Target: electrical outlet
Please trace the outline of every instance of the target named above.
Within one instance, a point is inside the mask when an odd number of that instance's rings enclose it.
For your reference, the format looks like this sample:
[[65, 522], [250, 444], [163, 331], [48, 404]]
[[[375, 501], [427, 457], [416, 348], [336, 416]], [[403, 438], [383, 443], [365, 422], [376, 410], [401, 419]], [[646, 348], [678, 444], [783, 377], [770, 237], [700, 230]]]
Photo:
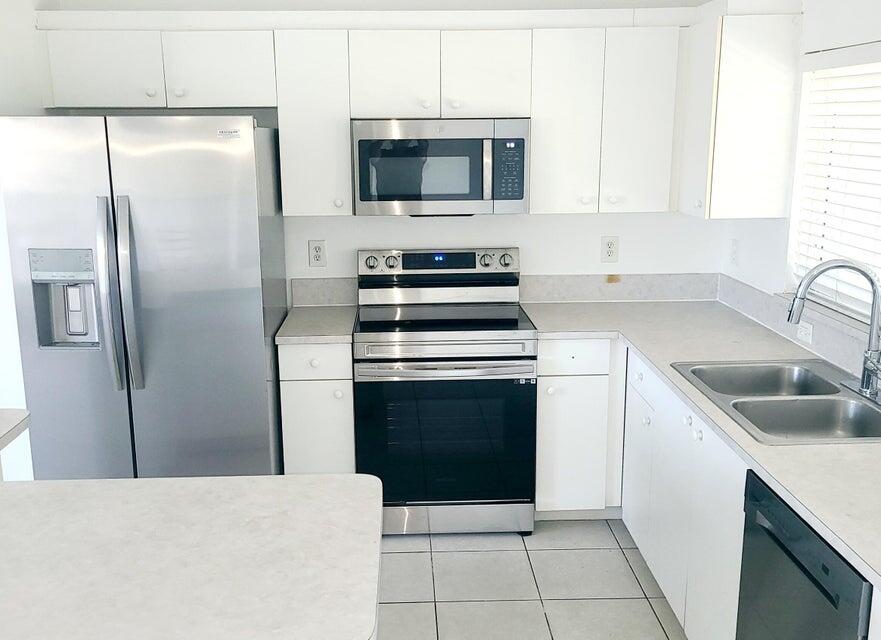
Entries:
[[606, 263], [614, 263], [618, 262], [619, 248], [619, 236], [603, 236], [601, 239], [601, 262]]
[[326, 240], [308, 240], [308, 251], [309, 267], [326, 267]]
[[812, 324], [803, 321], [798, 324], [797, 328], [797, 332], [796, 336], [798, 340], [807, 344], [812, 344], [812, 332], [813, 328]]
[[739, 244], [737, 239], [732, 239], [730, 243], [730, 251], [729, 260], [731, 265], [737, 266], [739, 261]]

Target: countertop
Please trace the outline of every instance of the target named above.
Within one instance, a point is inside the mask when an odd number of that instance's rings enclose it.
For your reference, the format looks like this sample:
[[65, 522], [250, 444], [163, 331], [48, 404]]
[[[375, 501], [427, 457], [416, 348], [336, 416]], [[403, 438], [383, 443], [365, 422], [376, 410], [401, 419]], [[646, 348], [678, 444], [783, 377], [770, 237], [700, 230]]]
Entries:
[[14, 440], [28, 427], [28, 419], [29, 413], [23, 409], [0, 409], [0, 449], [4, 448]]
[[277, 345], [295, 344], [338, 343], [351, 343], [357, 308], [353, 305], [341, 305], [337, 306], [295, 306], [290, 309], [284, 322], [277, 332], [275, 340]]
[[0, 577], [0, 635], [6, 640], [134, 640], [209, 639], [368, 640], [375, 632], [380, 559], [381, 485], [375, 477], [361, 475], [290, 476], [101, 480], [0, 483], [0, 545], [4, 562]]
[[881, 585], [881, 443], [857, 443], [770, 446], [759, 443], [671, 367], [671, 363], [681, 361], [727, 361], [777, 359], [816, 358], [814, 354], [718, 302], [600, 302], [596, 303], [533, 303], [522, 305], [544, 339], [584, 337], [621, 337], [644, 358], [678, 395], [711, 425], [751, 467], [860, 572], [877, 586]]

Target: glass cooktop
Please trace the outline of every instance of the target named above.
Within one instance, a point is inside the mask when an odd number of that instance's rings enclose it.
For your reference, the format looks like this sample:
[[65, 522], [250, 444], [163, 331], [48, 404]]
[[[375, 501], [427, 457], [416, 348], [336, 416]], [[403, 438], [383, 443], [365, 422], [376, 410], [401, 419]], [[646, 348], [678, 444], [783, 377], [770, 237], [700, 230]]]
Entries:
[[354, 330], [355, 333], [474, 331], [535, 331], [535, 327], [518, 303], [494, 304], [483, 304], [376, 305], [359, 307], [357, 319]]

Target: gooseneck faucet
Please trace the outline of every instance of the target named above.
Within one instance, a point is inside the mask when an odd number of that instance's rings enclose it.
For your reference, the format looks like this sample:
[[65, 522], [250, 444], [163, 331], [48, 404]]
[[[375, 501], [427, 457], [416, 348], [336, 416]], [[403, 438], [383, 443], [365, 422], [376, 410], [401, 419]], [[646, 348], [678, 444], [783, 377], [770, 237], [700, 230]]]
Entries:
[[853, 271], [865, 277], [870, 283], [872, 294], [872, 301], [869, 325], [869, 335], [868, 346], [863, 359], [863, 367], [859, 389], [856, 389], [859, 393], [877, 402], [879, 373], [881, 373], [881, 347], [878, 342], [881, 338], [881, 284], [876, 276], [868, 267], [849, 260], [838, 259], [823, 262], [813, 268], [806, 273], [799, 284], [789, 310], [788, 321], [792, 324], [799, 324], [804, 309], [806, 297], [811, 286], [820, 275], [832, 269], [845, 269]]

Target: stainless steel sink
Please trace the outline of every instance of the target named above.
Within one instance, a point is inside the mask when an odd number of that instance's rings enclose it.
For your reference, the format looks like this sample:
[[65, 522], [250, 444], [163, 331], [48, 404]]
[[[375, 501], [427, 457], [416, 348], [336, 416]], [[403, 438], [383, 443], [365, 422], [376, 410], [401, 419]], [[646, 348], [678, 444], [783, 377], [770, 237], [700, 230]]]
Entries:
[[881, 441], [881, 406], [846, 388], [843, 384], [858, 381], [856, 377], [822, 360], [793, 360], [788, 361], [730, 362], [696, 362], [674, 363], [673, 367], [758, 441], [770, 445]]
[[839, 393], [839, 387], [802, 365], [769, 363], [737, 363], [735, 364], [719, 364], [695, 366], [690, 369], [691, 373], [713, 391], [726, 395], [751, 396], [829, 395]]
[[859, 400], [840, 397], [799, 397], [801, 398], [736, 400], [732, 404], [732, 408], [766, 434], [783, 438], [840, 439], [845, 438], [881, 438], [881, 410]]

